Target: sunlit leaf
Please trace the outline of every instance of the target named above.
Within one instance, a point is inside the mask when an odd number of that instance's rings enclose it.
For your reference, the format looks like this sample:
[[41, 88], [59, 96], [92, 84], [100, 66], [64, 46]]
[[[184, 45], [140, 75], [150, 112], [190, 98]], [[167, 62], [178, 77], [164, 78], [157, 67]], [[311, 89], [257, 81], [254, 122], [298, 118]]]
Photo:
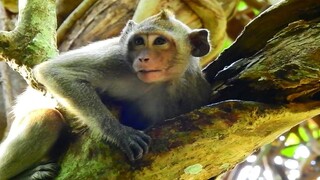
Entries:
[[299, 134], [303, 140], [303, 141], [308, 142], [309, 141], [309, 137], [307, 136], [306, 131], [303, 127], [299, 127], [298, 130]]
[[240, 11], [247, 9], [248, 7], [246, 3], [242, 1], [240, 1], [240, 3], [238, 5], [237, 10]]
[[298, 148], [299, 144], [296, 145], [288, 147], [285, 148], [280, 151], [280, 154], [284, 156], [289, 158], [293, 158], [294, 155], [297, 148]]
[[255, 15], [256, 16], [260, 14], [260, 11], [256, 9], [253, 9], [253, 11]]
[[312, 134], [315, 139], [318, 139], [320, 136], [320, 130], [315, 130], [311, 132], [313, 133]]
[[300, 143], [300, 139], [299, 138], [296, 134], [292, 133], [290, 133], [285, 143], [285, 146], [295, 145]]

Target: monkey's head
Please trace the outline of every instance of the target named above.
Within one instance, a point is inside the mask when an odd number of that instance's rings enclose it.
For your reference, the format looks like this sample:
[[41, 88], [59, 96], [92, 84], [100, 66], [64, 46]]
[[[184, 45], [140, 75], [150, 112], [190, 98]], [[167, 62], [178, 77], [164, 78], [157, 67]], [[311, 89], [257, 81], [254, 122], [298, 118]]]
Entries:
[[174, 18], [174, 17], [169, 11], [162, 11], [162, 12], [145, 20], [138, 24], [132, 21], [129, 21], [122, 33], [120, 42], [123, 43], [124, 50], [128, 61], [132, 66], [133, 71], [135, 72], [140, 80], [146, 83], [165, 82], [175, 80], [181, 78], [188, 68], [194, 67], [195, 63], [198, 66], [199, 57], [206, 55], [210, 50], [209, 35], [209, 31], [205, 29], [198, 29], [192, 30], [186, 25]]

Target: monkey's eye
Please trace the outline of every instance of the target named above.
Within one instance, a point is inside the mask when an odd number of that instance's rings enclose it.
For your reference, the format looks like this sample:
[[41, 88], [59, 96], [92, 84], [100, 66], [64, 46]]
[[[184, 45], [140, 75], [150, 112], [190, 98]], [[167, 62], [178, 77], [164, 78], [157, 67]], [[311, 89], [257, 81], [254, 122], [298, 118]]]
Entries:
[[138, 36], [136, 37], [135, 37], [133, 41], [135, 45], [143, 45], [144, 43], [144, 39], [142, 37]]
[[161, 37], [157, 37], [154, 41], [153, 44], [156, 45], [163, 45], [167, 43], [167, 39], [163, 37], [159, 36]]

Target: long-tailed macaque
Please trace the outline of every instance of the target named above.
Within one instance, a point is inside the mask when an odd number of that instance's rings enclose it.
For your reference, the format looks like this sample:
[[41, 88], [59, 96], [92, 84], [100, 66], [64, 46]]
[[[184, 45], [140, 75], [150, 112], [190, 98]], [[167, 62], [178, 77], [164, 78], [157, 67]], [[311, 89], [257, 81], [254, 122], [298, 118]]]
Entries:
[[[47, 91], [69, 112], [85, 123], [93, 133], [99, 136], [105, 141], [115, 144], [124, 152], [131, 161], [141, 158], [148, 150], [151, 139], [142, 130], [167, 119], [192, 110], [208, 103], [208, 98], [210, 94], [210, 87], [203, 77], [199, 64], [199, 57], [206, 55], [210, 50], [210, 45], [208, 40], [209, 32], [204, 29], [192, 30], [184, 24], [176, 19], [167, 10], [151, 17], [138, 24], [130, 20], [119, 37], [96, 42], [82, 48], [65, 53], [35, 67], [34, 72], [35, 78], [46, 87]], [[63, 118], [58, 111], [54, 110], [55, 103], [53, 102], [51, 107], [24, 108], [19, 99], [17, 109], [26, 110], [25, 117], [17, 117], [17, 126], [12, 127], [8, 138], [0, 146], [0, 177], [10, 178], [22, 172], [41, 160], [49, 150], [58, 137], [63, 123]], [[34, 170], [30, 176], [41, 178], [53, 177], [55, 173], [49, 165], [47, 169], [42, 166], [42, 171]], [[121, 105], [120, 121], [110, 112], [104, 102], [114, 102]], [[38, 98], [33, 98], [28, 106], [32, 105]], [[27, 91], [24, 96], [31, 95]], [[18, 129], [17, 134], [13, 134]]]

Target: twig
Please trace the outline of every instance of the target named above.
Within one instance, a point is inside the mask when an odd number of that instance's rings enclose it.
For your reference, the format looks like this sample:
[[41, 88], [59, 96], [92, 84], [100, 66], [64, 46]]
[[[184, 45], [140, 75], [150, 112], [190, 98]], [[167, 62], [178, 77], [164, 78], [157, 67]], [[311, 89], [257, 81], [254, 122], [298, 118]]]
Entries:
[[98, 0], [84, 0], [68, 17], [61, 25], [58, 29], [57, 32], [57, 44], [59, 45], [62, 41], [64, 38], [66, 34], [73, 26], [78, 19], [83, 16], [83, 14], [87, 12], [87, 10]]

